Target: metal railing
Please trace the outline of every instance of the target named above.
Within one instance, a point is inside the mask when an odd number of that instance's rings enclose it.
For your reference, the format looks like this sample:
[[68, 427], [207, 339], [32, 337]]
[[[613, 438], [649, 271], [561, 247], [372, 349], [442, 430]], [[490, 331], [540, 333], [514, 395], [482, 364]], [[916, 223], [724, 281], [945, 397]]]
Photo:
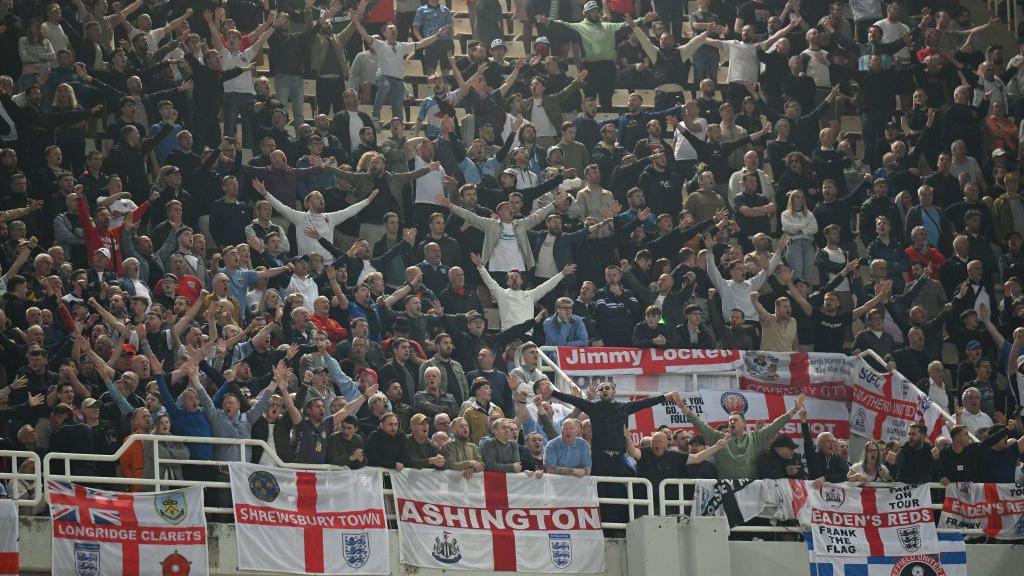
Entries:
[[[234, 445], [239, 447], [240, 461], [245, 462], [245, 447], [260, 447], [273, 461], [274, 465], [285, 468], [303, 470], [330, 470], [339, 471], [347, 469], [339, 466], [290, 463], [282, 461], [270, 446], [263, 440], [249, 439], [213, 438], [144, 434], [132, 435], [113, 455], [50, 452], [45, 456], [41, 475], [37, 463], [35, 476], [37, 492], [35, 501], [19, 501], [19, 505], [38, 504], [41, 500], [40, 485], [49, 480], [82, 484], [149, 488], [155, 491], [191, 486], [230, 491], [230, 484], [228, 480], [174, 480], [159, 477], [161, 465], [184, 465], [212, 467], [226, 475], [227, 461], [163, 459], [159, 458], [159, 443], [164, 442], [192, 444]], [[136, 442], [147, 442], [152, 444], [154, 478], [135, 478], [81, 475], [71, 474], [72, 464], [76, 462], [97, 462], [116, 463]], [[655, 513], [653, 485], [645, 478], [597, 476], [598, 487], [613, 485], [623, 486], [625, 497], [599, 497], [599, 504], [606, 506], [625, 507], [628, 520]], [[384, 486], [385, 501], [389, 504], [387, 511], [388, 520], [395, 520], [394, 511], [397, 507], [393, 490]], [[203, 506], [206, 514], [233, 514], [233, 507]], [[627, 522], [602, 522], [602, 527], [609, 529], [625, 529]], [[9, 456], [10, 452], [0, 450], [0, 457]], [[38, 463], [38, 456], [31, 453], [21, 453], [33, 455]]]
[[[693, 487], [697, 486], [698, 479], [664, 479], [659, 485], [659, 515], [665, 516], [672, 515], [681, 515], [693, 518], [693, 499], [685, 498], [685, 487], [689, 486]], [[729, 530], [736, 533], [794, 533], [803, 531], [799, 526], [774, 524], [767, 526], [734, 526]], [[984, 532], [979, 529], [947, 529], [939, 528], [938, 532], [959, 533], [969, 536], [985, 536]], [[860, 486], [882, 488], [889, 488], [901, 485], [896, 483], [864, 483]], [[927, 483], [928, 489], [945, 491], [945, 486], [939, 482]], [[930, 508], [940, 512], [943, 508], [943, 500], [931, 503]], [[677, 489], [677, 496], [673, 498], [668, 498], [668, 490], [671, 486]], [[674, 508], [678, 512], [671, 512]]]
[[[37, 506], [43, 499], [43, 489], [41, 481], [41, 461], [38, 454], [29, 451], [9, 450], [2, 450], [0, 454], [0, 458], [9, 459], [11, 472], [0, 472], [0, 481], [5, 482], [9, 485], [8, 493], [18, 506]], [[21, 492], [21, 481], [31, 481], [32, 498], [23, 498]], [[19, 472], [20, 466], [27, 461], [33, 462], [33, 473]]]
[[[159, 443], [174, 442], [197, 444], [232, 445], [263, 448], [277, 466], [290, 469], [342, 471], [346, 468], [329, 465], [312, 465], [283, 462], [265, 441], [251, 439], [203, 438], [146, 434], [133, 436], [113, 455], [62, 453], [50, 453], [41, 461], [35, 453], [23, 451], [0, 451], [0, 458], [10, 458], [15, 472], [0, 474], [0, 480], [12, 480], [11, 485], [16, 486], [19, 480], [29, 480], [34, 486], [32, 498], [23, 498], [16, 491], [11, 495], [19, 507], [39, 505], [45, 493], [45, 481], [50, 480], [83, 484], [113, 486], [141, 486], [158, 491], [163, 489], [193, 486], [230, 491], [230, 483], [226, 481], [213, 481], [175, 480], [163, 478], [130, 478], [71, 474], [70, 469], [73, 462], [115, 462], [136, 442], [152, 442], [154, 450], [154, 471], [159, 471], [159, 464], [212, 466], [224, 471], [228, 462], [205, 460], [159, 460]], [[602, 529], [625, 529], [628, 522], [645, 515], [674, 515], [693, 516], [693, 499], [685, 497], [686, 487], [697, 486], [697, 479], [666, 479], [657, 486], [657, 497], [652, 483], [647, 478], [596, 476], [599, 491], [616, 486], [624, 493], [617, 496], [599, 496], [599, 504], [605, 509], [610, 506], [625, 507], [626, 514], [613, 514], [619, 521], [602, 520]], [[738, 533], [793, 533], [802, 531], [798, 526], [774, 524], [767, 526], [733, 526], [730, 531]], [[384, 486], [387, 520], [394, 521], [397, 504], [393, 490]], [[204, 513], [233, 515], [233, 507], [204, 506]], [[27, 460], [35, 462], [34, 473], [17, 473], [17, 462]], [[984, 536], [983, 530], [959, 529], [939, 529], [940, 532], [957, 532], [969, 536]], [[894, 487], [896, 483], [865, 483], [871, 487]], [[944, 490], [942, 483], [928, 483], [931, 490]], [[932, 509], [941, 511], [944, 505], [941, 500], [931, 505]], [[63, 473], [53, 472], [55, 462], [59, 466], [63, 462]], [[669, 497], [669, 490], [674, 487], [677, 493], [674, 497]]]

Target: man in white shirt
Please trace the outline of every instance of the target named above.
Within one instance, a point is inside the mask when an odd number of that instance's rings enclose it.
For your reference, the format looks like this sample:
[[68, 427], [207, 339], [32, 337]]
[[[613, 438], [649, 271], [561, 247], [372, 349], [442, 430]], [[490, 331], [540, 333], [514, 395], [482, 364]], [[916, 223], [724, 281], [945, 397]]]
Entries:
[[411, 139], [406, 142], [406, 153], [414, 171], [424, 168], [431, 168], [430, 172], [416, 179], [414, 183], [413, 215], [415, 227], [419, 230], [429, 230], [431, 215], [437, 212], [447, 215], [447, 209], [437, 202], [437, 196], [447, 196], [448, 189], [457, 184], [456, 180], [447, 174], [445, 170], [435, 159], [434, 141], [421, 137]]
[[[892, 43], [909, 34], [911, 28], [899, 20], [901, 3], [897, 2], [891, 2], [886, 7], [886, 18], [876, 21], [873, 25], [881, 29], [882, 33], [881, 43]], [[903, 48], [894, 55], [894, 58], [905, 61], [910, 59], [910, 52], [908, 48]]]
[[[306, 212], [299, 211], [287, 206], [271, 194], [268, 194], [264, 184], [259, 180], [253, 180], [252, 185], [253, 190], [270, 202], [276, 211], [296, 226], [296, 242], [299, 255], [304, 256], [313, 253], [320, 253], [326, 261], [333, 258], [330, 252], [319, 243], [319, 237], [331, 242], [333, 238], [335, 227], [353, 217], [372, 202], [379, 192], [378, 190], [372, 191], [367, 198], [339, 211], [323, 213], [325, 201], [320, 191], [312, 191], [303, 201]], [[313, 235], [305, 233], [306, 230], [315, 231]], [[312, 300], [306, 303], [312, 307]]]
[[297, 307], [293, 309], [293, 316], [296, 311], [304, 308], [313, 309], [313, 303], [319, 295], [319, 288], [313, 276], [309, 274], [309, 264], [310, 260], [308, 255], [302, 255], [294, 257], [291, 261], [292, 266], [292, 272], [291, 277], [285, 291], [286, 296], [297, 292], [303, 296], [303, 303], [302, 307]]
[[442, 37], [448, 37], [450, 26], [443, 26], [433, 35], [414, 43], [397, 41], [397, 27], [389, 22], [382, 30], [383, 40], [374, 38], [368, 34], [356, 12], [352, 10], [350, 15], [361, 37], [372, 46], [372, 50], [376, 54], [378, 67], [377, 80], [377, 93], [374, 101], [373, 118], [375, 122], [380, 122], [380, 111], [386, 98], [391, 102], [392, 117], [404, 118], [405, 80], [404, 61], [410, 55], [431, 45]]
[[182, 16], [169, 22], [164, 27], [153, 29], [151, 16], [145, 13], [138, 16], [136, 20], [138, 28], [131, 26], [126, 20], [122, 24], [128, 31], [127, 37], [133, 38], [140, 32], [146, 36], [147, 49], [150, 54], [154, 53], [166, 36], [184, 24], [193, 14], [193, 10], [189, 7]]
[[967, 427], [971, 434], [976, 435], [981, 428], [988, 428], [993, 425], [993, 421], [990, 416], [981, 410], [981, 393], [975, 386], [965, 389], [962, 395], [962, 405], [955, 407], [955, 417], [957, 425], [963, 425]]
[[[715, 261], [713, 250], [707, 250], [707, 272], [711, 282], [717, 290], [722, 300], [722, 311], [724, 319], [728, 323], [733, 309], [738, 309], [742, 311], [746, 320], [751, 323], [759, 321], [759, 316], [752, 303], [750, 297], [751, 293], [757, 290], [765, 283], [768, 274], [773, 274], [781, 259], [789, 240], [788, 236], [783, 234], [780, 239], [778, 248], [770, 260], [767, 267], [748, 280], [745, 276], [746, 268], [742, 259], [736, 259], [729, 264], [729, 280], [723, 278]], [[714, 246], [716, 242], [712, 234], [706, 234], [705, 239], [705, 246]]]
[[534, 317], [534, 309], [536, 305], [546, 294], [552, 290], [566, 277], [575, 273], [576, 268], [575, 264], [568, 264], [557, 274], [540, 285], [530, 290], [523, 290], [524, 282], [522, 274], [519, 270], [512, 270], [507, 273], [508, 288], [501, 287], [492, 277], [484, 266], [480, 257], [474, 253], [470, 253], [470, 257], [499, 308], [501, 331], [507, 330]]
[[[250, 68], [266, 43], [277, 28], [270, 25], [246, 50], [242, 51], [242, 35], [239, 30], [232, 28], [225, 33], [226, 41], [222, 43], [220, 33], [214, 21], [213, 14], [205, 11], [203, 16], [208, 26], [212, 38], [220, 56], [222, 69], [229, 70], [235, 68]], [[251, 70], [248, 70], [224, 83], [223, 111], [224, 129], [224, 136], [235, 138], [237, 121], [239, 114], [250, 107], [255, 95]]]
[[785, 36], [802, 22], [802, 18], [796, 17], [791, 20], [789, 24], [761, 43], [755, 42], [757, 32], [754, 26], [747, 24], [742, 27], [740, 40], [725, 40], [709, 38], [705, 41], [707, 45], [720, 49], [725, 48], [728, 52], [728, 73], [727, 80], [729, 84], [728, 101], [736, 111], [742, 109], [742, 101], [748, 94], [746, 85], [757, 83], [760, 72], [760, 63], [758, 52], [766, 49], [772, 45], [779, 39]]

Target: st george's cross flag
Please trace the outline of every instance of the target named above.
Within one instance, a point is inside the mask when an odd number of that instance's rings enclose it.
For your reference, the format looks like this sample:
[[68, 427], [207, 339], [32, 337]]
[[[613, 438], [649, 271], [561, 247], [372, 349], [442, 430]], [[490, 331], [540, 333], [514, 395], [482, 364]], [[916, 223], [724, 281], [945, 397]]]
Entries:
[[17, 507], [14, 500], [0, 500], [0, 576], [11, 576], [19, 574], [19, 551], [18, 547], [19, 531], [19, 521]]
[[384, 506], [382, 475], [379, 469], [330, 472], [298, 470], [233, 462], [229, 466], [238, 548], [238, 567], [243, 570], [282, 572], [293, 574], [389, 574], [389, 542]]
[[402, 563], [433, 569], [557, 573], [596, 573], [604, 571], [604, 539], [601, 527], [595, 478], [546, 475], [540, 478], [494, 472], [475, 473], [468, 481], [461, 473], [406, 469], [391, 476], [396, 495]]
[[197, 487], [154, 493], [123, 493], [98, 490], [74, 484], [48, 481], [47, 486], [52, 523], [52, 565], [54, 574], [71, 574], [87, 576], [159, 576], [172, 575], [207, 576], [208, 570], [207, 531], [202, 487]]
[[814, 541], [809, 534], [805, 534], [809, 552], [810, 576], [968, 576], [966, 549], [962, 534], [957, 533], [940, 533], [938, 537], [938, 551], [934, 554], [916, 554], [904, 556], [832, 557], [815, 554]]
[[929, 488], [925, 485], [917, 486], [901, 485], [885, 488], [862, 487], [845, 484], [827, 484], [809, 489], [801, 520], [805, 524], [809, 524], [816, 554], [842, 557], [897, 556], [916, 554], [933, 554], [937, 552], [937, 536]]
[[947, 486], [939, 528], [983, 530], [986, 535], [1003, 540], [1024, 540], [1024, 484], [965, 483], [951, 483]]
[[860, 436], [884, 442], [905, 442], [908, 438], [910, 424], [922, 423], [927, 426], [929, 437], [933, 443], [940, 435], [949, 435], [948, 425], [939, 408], [927, 395], [898, 372], [881, 373], [874, 370], [861, 358], [855, 358], [856, 370], [851, 374], [852, 398], [850, 412], [850, 432]]

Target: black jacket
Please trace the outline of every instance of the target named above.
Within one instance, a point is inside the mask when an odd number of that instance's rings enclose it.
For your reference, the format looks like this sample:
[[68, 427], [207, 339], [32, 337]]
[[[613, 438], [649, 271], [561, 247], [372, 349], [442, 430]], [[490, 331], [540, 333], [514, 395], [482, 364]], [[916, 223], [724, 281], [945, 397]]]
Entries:
[[809, 425], [805, 421], [801, 425], [803, 434], [805, 455], [808, 465], [808, 478], [812, 480], [823, 477], [826, 481], [834, 483], [845, 482], [848, 474], [849, 466], [845, 459], [837, 455], [826, 455], [819, 453], [810, 432]]

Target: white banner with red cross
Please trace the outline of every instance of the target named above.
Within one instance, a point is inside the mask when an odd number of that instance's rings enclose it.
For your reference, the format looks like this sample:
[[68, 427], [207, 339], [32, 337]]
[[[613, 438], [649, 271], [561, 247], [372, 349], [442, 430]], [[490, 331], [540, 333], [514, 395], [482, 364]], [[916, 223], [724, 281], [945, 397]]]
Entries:
[[[683, 400], [699, 418], [712, 428], [727, 423], [731, 414], [737, 412], [743, 415], [750, 431], [770, 422], [787, 412], [797, 397], [738, 390], [703, 390], [682, 394]], [[649, 436], [663, 426], [667, 426], [674, 431], [681, 429], [694, 433], [695, 428], [678, 407], [667, 403], [638, 411], [630, 417], [630, 431], [637, 446], [643, 436]], [[843, 402], [807, 398], [806, 403], [809, 427], [813, 438], [822, 432], [830, 432], [838, 439], [849, 439], [849, 411]], [[782, 428], [781, 433], [791, 438], [802, 448], [803, 436], [799, 421], [792, 420]]]
[[938, 553], [938, 537], [934, 521], [930, 491], [927, 485], [916, 486], [900, 485], [889, 488], [860, 487], [844, 484], [824, 484], [818, 490], [808, 485], [808, 493], [801, 520], [810, 526], [815, 554], [830, 557], [872, 557], [934, 554]]
[[19, 572], [19, 552], [18, 548], [19, 528], [19, 521], [17, 507], [14, 500], [0, 500], [0, 576], [16, 576]]
[[739, 381], [741, 389], [773, 394], [796, 395], [804, 392], [807, 396], [830, 400], [848, 401], [850, 397], [849, 382], [853, 359], [843, 354], [829, 353], [775, 353], [754, 350], [742, 352], [743, 361]]
[[382, 475], [378, 468], [338, 472], [306, 471], [233, 462], [229, 467], [238, 546], [238, 567], [243, 570], [270, 571], [298, 574], [390, 574], [388, 534], [384, 506]]
[[983, 530], [989, 536], [1003, 540], [1024, 540], [1024, 484], [964, 483], [952, 483], [947, 486], [942, 513], [939, 524], [939, 528]]
[[154, 576], [177, 575], [204, 576], [208, 574], [207, 532], [202, 487], [196, 487], [157, 493], [124, 493], [104, 491], [67, 483], [48, 481], [47, 486], [52, 523], [52, 566], [54, 574], [72, 574], [84, 576], [116, 575], [123, 576]]
[[910, 424], [921, 423], [927, 425], [929, 438], [933, 442], [941, 435], [949, 435], [947, 423], [937, 405], [922, 391], [898, 372], [881, 373], [874, 370], [862, 358], [854, 358], [856, 371], [852, 375], [852, 382], [850, 418], [850, 431], [857, 435], [885, 442], [893, 441], [901, 443], [907, 441]]
[[579, 478], [553, 475], [538, 478], [493, 472], [474, 474], [468, 481], [461, 473], [406, 469], [391, 476], [396, 496], [402, 563], [434, 569], [558, 573], [596, 573], [604, 571], [604, 538], [601, 530], [596, 482], [592, 477]]

